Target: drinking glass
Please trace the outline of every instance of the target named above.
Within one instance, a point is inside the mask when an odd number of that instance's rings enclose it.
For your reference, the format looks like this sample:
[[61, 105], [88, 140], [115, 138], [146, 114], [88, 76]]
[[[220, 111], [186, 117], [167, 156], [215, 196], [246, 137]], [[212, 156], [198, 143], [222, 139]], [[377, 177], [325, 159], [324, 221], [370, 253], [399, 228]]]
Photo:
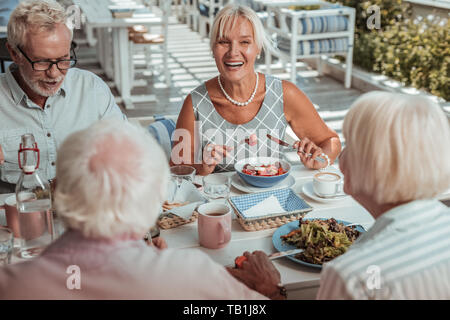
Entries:
[[222, 198], [224, 199], [228, 199], [230, 193], [231, 179], [228, 175], [216, 173], [203, 177], [203, 191], [209, 198], [214, 199], [218, 199]]
[[11, 262], [11, 258], [13, 249], [13, 244], [14, 236], [12, 230], [8, 228], [4, 227], [0, 227], [0, 267], [5, 266]]
[[50, 199], [40, 199], [31, 192], [27, 193], [23, 192], [19, 194], [20, 200], [17, 205], [18, 211], [20, 236], [21, 240], [20, 253], [21, 258], [32, 258], [38, 256], [49, 244], [53, 242], [55, 231], [53, 221], [53, 214], [49, 207], [50, 207], [51, 203]]
[[16, 202], [19, 220], [19, 228], [22, 241], [21, 245], [20, 254], [21, 258], [31, 258], [40, 254], [53, 240], [54, 229], [53, 222], [53, 215], [50, 210], [52, 207], [52, 195], [49, 181], [42, 178], [38, 171], [40, 151], [33, 135], [34, 134], [24, 134], [21, 138], [22, 142], [19, 147], [18, 154], [19, 166], [22, 171], [20, 176], [16, 185]]
[[176, 198], [176, 194], [180, 188], [183, 181], [184, 180], [186, 180], [192, 183], [194, 182], [194, 178], [196, 173], [196, 169], [194, 167], [183, 165], [178, 165], [170, 168], [171, 176], [175, 183], [175, 191], [173, 194], [172, 200]]

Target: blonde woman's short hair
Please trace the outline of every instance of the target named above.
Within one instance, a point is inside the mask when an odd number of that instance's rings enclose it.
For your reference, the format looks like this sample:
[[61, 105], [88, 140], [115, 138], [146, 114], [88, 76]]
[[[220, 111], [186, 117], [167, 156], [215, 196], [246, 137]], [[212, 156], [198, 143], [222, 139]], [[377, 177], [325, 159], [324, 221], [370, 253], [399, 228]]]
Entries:
[[210, 47], [212, 51], [219, 38], [226, 37], [228, 32], [232, 29], [239, 17], [244, 17], [250, 22], [253, 28], [254, 38], [259, 50], [264, 49], [266, 52], [273, 48], [272, 43], [265, 31], [262, 23], [257, 14], [250, 8], [243, 5], [231, 3], [227, 5], [218, 12], [215, 18], [210, 35]]
[[58, 151], [56, 172], [57, 184], [55, 194], [55, 208], [68, 228], [78, 230], [86, 237], [111, 239], [117, 237], [126, 235], [135, 236], [142, 236], [155, 224], [160, 211], [161, 205], [165, 198], [169, 179], [169, 170], [168, 161], [162, 149], [156, 141], [145, 129], [137, 127], [125, 121], [112, 119], [100, 121], [86, 129], [72, 134], [63, 143]]
[[414, 200], [432, 198], [443, 192], [450, 187], [450, 131], [448, 119], [439, 105], [424, 97], [393, 93], [375, 91], [363, 95], [354, 102], [344, 120], [343, 129], [346, 145], [342, 160], [349, 173], [351, 192], [369, 195], [379, 204], [406, 202]]
[[[61, 24], [67, 25], [68, 16], [63, 6], [53, 0], [28, 0], [20, 3], [11, 14], [7, 29], [8, 35], [8, 43], [14, 48], [25, 46], [27, 33], [31, 30], [34, 32], [42, 30], [51, 31], [55, 29], [56, 25]], [[73, 36], [73, 30], [69, 28], [69, 29]]]

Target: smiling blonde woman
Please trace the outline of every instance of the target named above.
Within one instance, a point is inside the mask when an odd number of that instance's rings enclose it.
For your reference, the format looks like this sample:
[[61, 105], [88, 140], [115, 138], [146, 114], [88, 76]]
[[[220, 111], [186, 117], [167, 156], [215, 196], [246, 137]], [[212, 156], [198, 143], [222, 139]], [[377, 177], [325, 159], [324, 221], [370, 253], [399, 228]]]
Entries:
[[[189, 136], [181, 142], [186, 146], [182, 149], [175, 143], [172, 155], [172, 163], [194, 165], [200, 175], [206, 175], [216, 171], [234, 171], [234, 163], [243, 158], [250, 156], [279, 156], [279, 146], [268, 142], [265, 134], [283, 139], [288, 124], [301, 140], [296, 143], [300, 160], [306, 167], [317, 169], [327, 166], [327, 162], [316, 161], [317, 156], [328, 158], [332, 164], [342, 148], [337, 134], [325, 124], [316, 111], [312, 103], [295, 84], [255, 71], [255, 62], [263, 50], [271, 50], [270, 45], [261, 22], [255, 12], [248, 7], [236, 4], [229, 4], [217, 14], [212, 29], [210, 47], [220, 75], [207, 81], [192, 91], [185, 100], [178, 119], [177, 129], [184, 129]], [[257, 145], [253, 147], [239, 142], [253, 135], [258, 137]], [[304, 155], [302, 151], [313, 154], [309, 157]], [[196, 141], [196, 143], [186, 143], [186, 141]]]

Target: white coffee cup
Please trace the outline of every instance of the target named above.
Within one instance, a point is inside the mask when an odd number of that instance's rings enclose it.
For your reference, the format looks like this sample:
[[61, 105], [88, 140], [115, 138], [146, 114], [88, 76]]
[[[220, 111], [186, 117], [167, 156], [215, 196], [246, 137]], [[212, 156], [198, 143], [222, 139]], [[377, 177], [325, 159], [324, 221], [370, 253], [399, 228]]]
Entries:
[[313, 189], [316, 194], [321, 197], [331, 197], [335, 196], [339, 194], [343, 194], [343, 179], [339, 174], [331, 172], [320, 172], [315, 174], [313, 178]]

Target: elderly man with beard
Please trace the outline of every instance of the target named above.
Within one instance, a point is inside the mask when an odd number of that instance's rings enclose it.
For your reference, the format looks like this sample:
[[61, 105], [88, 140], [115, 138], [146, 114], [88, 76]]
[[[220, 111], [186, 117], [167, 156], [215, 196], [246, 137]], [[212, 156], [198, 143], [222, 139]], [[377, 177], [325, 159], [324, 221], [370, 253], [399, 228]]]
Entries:
[[14, 62], [0, 78], [0, 193], [12, 192], [20, 174], [17, 156], [21, 135], [32, 132], [41, 151], [39, 173], [45, 180], [54, 178], [57, 149], [64, 139], [74, 131], [82, 130], [98, 120], [109, 117], [125, 118], [117, 105], [111, 92], [105, 83], [93, 73], [75, 68], [76, 56], [72, 46], [73, 31], [67, 26], [68, 18], [64, 8], [53, 0], [29, 0], [20, 3], [12, 13], [8, 25], [8, 38], [7, 47]]

